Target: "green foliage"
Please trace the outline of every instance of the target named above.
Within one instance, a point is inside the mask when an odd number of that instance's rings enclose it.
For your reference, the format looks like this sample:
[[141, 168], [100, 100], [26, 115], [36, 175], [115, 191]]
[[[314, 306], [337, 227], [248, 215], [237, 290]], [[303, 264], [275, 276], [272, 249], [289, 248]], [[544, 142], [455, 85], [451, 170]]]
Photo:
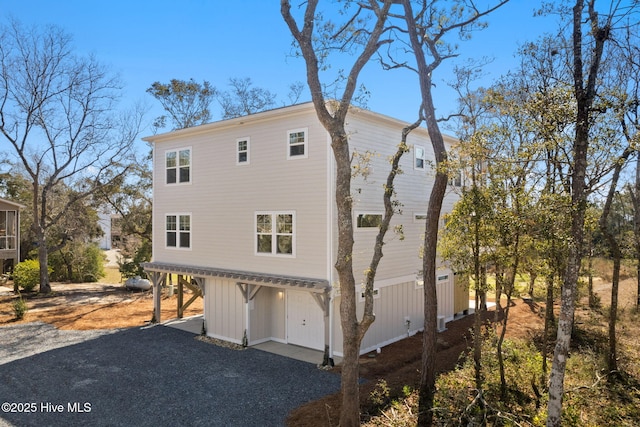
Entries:
[[151, 243], [147, 240], [145, 240], [134, 254], [133, 259], [123, 259], [118, 261], [119, 270], [123, 278], [140, 277], [146, 277], [146, 273], [140, 264], [147, 262], [151, 259]]
[[40, 281], [40, 266], [38, 260], [25, 260], [16, 265], [13, 272], [14, 283], [25, 291], [29, 292], [33, 291]]
[[378, 407], [382, 407], [387, 405], [390, 398], [390, 389], [385, 379], [380, 379], [376, 385], [375, 389], [370, 393], [370, 399], [373, 404]]
[[541, 376], [541, 356], [533, 346], [525, 342], [505, 340], [503, 344], [503, 354], [508, 391], [507, 399], [501, 399], [499, 367], [493, 339], [487, 338], [483, 344], [482, 370], [485, 381], [485, 389], [481, 391], [475, 390], [473, 358], [469, 357], [460, 369], [440, 376], [437, 382], [436, 402], [434, 406], [438, 408], [436, 415], [442, 425], [476, 424], [484, 420], [490, 425], [512, 425], [512, 422], [535, 419], [544, 420], [541, 412], [543, 405], [540, 394], [544, 386], [538, 383]]
[[[174, 129], [181, 129], [203, 124], [209, 122], [211, 116], [209, 107], [217, 92], [217, 90], [206, 80], [202, 84], [195, 82], [192, 78], [188, 81], [173, 79], [167, 84], [155, 82], [146, 91], [159, 101], [168, 114]], [[157, 118], [154, 124], [157, 127], [165, 127], [167, 116], [163, 116]]]
[[51, 279], [55, 281], [69, 281], [74, 283], [87, 282], [94, 282], [104, 276], [104, 255], [96, 243], [72, 242], [59, 251], [50, 254], [49, 259], [49, 265], [51, 269]]
[[26, 303], [23, 299], [21, 295], [19, 295], [19, 298], [14, 301], [13, 304], [13, 308], [15, 316], [16, 319], [19, 320], [23, 319], [28, 310], [27, 304]]

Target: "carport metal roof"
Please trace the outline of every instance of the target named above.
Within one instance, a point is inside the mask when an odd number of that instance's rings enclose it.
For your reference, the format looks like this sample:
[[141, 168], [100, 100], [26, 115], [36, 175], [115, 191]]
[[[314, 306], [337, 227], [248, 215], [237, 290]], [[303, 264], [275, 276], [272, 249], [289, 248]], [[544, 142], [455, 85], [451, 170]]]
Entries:
[[192, 266], [160, 262], [148, 262], [141, 265], [147, 271], [152, 272], [182, 274], [197, 277], [213, 277], [234, 279], [239, 282], [262, 286], [285, 288], [298, 288], [312, 292], [323, 293], [331, 288], [329, 281], [322, 279], [317, 279], [283, 275], [279, 275], [224, 269], [210, 267]]

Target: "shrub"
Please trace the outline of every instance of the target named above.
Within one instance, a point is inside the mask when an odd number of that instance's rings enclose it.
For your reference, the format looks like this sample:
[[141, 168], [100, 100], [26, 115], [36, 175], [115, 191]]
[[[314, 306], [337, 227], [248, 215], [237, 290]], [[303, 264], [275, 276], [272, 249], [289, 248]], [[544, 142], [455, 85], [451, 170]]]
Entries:
[[120, 259], [118, 262], [120, 272], [123, 278], [140, 277], [146, 277], [146, 273], [140, 264], [147, 262], [151, 259], [151, 245], [149, 241], [144, 241], [138, 249], [136, 250], [132, 259]]
[[50, 254], [49, 259], [49, 264], [52, 269], [51, 279], [55, 281], [68, 281], [76, 283], [85, 282], [94, 282], [104, 276], [104, 255], [96, 243], [72, 242], [59, 251]]
[[23, 289], [24, 291], [29, 292], [33, 291], [35, 287], [39, 284], [40, 279], [39, 266], [39, 262], [36, 260], [26, 260], [19, 263], [15, 266], [13, 274], [14, 282], [17, 286]]
[[13, 304], [13, 308], [15, 316], [16, 319], [19, 320], [23, 319], [28, 309], [27, 305], [24, 300], [23, 300], [21, 295], [19, 295], [19, 298], [14, 301]]

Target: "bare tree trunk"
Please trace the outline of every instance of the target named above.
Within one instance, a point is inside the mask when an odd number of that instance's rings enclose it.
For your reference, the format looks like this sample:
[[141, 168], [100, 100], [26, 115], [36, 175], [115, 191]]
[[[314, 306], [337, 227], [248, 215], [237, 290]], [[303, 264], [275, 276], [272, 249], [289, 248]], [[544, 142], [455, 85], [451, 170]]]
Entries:
[[46, 294], [51, 292], [48, 270], [48, 254], [47, 241], [45, 231], [43, 214], [46, 210], [46, 191], [43, 191], [40, 195], [39, 174], [33, 175], [33, 223], [32, 227], [37, 240], [38, 248], [39, 274], [39, 293]]
[[619, 249], [618, 254], [614, 257], [613, 274], [611, 296], [611, 300], [609, 326], [608, 332], [609, 338], [608, 367], [609, 373], [612, 374], [609, 378], [616, 378], [618, 369], [617, 364], [617, 344], [616, 329], [617, 319], [618, 299], [618, 295], [620, 275], [620, 265], [621, 263]]
[[503, 312], [503, 315], [501, 323], [501, 329], [496, 348], [496, 352], [498, 357], [501, 387], [501, 398], [506, 401], [507, 398], [507, 386], [505, 374], [504, 362], [504, 358], [502, 350], [505, 336], [506, 334], [508, 318], [510, 306], [513, 287], [513, 284], [507, 286], [506, 295], [506, 306]]
[[533, 300], [534, 296], [534, 292], [535, 282], [537, 278], [537, 273], [533, 271], [530, 271], [529, 291], [529, 295]]
[[588, 250], [588, 261], [587, 265], [588, 271], [587, 270], [588, 278], [588, 290], [589, 308], [596, 308], [597, 304], [596, 297], [594, 293], [593, 286], [593, 246], [592, 237], [593, 236], [589, 235], [588, 247], [587, 252]]
[[[617, 344], [616, 331], [620, 270], [622, 254], [617, 240], [609, 226], [608, 219], [611, 211], [611, 207], [616, 193], [617, 185], [621, 171], [629, 157], [634, 150], [628, 146], [615, 164], [610, 186], [599, 223], [602, 232], [610, 249], [613, 260], [613, 267], [609, 329], [609, 342], [608, 369], [610, 373], [617, 373]], [[609, 378], [616, 378], [618, 375], [613, 375]]]
[[637, 289], [636, 310], [640, 312], [640, 154], [636, 160], [636, 172], [634, 190], [629, 192], [631, 193], [634, 210], [634, 226], [635, 246], [637, 262], [636, 266], [637, 272]]
[[583, 244], [584, 222], [587, 198], [585, 188], [586, 184], [587, 154], [589, 143], [591, 123], [591, 110], [596, 93], [596, 85], [605, 43], [609, 37], [611, 28], [609, 20], [603, 27], [599, 27], [598, 16], [594, 8], [594, 0], [589, 0], [589, 15], [594, 43], [590, 58], [586, 86], [583, 65], [583, 35], [582, 31], [584, 0], [577, 0], [573, 9], [572, 37], [573, 71], [574, 90], [576, 101], [576, 128], [572, 152], [574, 157], [571, 187], [571, 204], [572, 210], [571, 233], [566, 273], [561, 294], [561, 306], [555, 350], [550, 378], [547, 427], [561, 426], [562, 400], [564, 392], [564, 379], [573, 325], [577, 292], [577, 288]]
[[500, 264], [495, 266], [496, 271], [495, 276], [496, 289], [495, 294], [495, 305], [494, 319], [497, 325], [500, 320], [503, 314], [503, 308], [501, 304], [501, 296], [504, 291], [504, 278], [505, 274], [504, 269]]
[[290, 1], [281, 0], [281, 14], [299, 46], [307, 68], [307, 79], [317, 116], [331, 137], [331, 144], [336, 164], [335, 197], [337, 212], [338, 245], [335, 264], [340, 288], [340, 319], [343, 336], [343, 357], [341, 377], [342, 406], [340, 413], [340, 426], [345, 427], [358, 426], [360, 422], [359, 365], [359, 357], [361, 341], [369, 326], [374, 322], [373, 306], [372, 277], [365, 290], [365, 308], [362, 319], [358, 321], [356, 309], [356, 287], [352, 264], [354, 239], [353, 228], [351, 184], [351, 155], [345, 126], [346, 118], [356, 87], [359, 73], [377, 50], [391, 2], [387, 0], [381, 6], [371, 0], [369, 5], [376, 15], [375, 26], [365, 43], [362, 53], [355, 58], [353, 66], [349, 72], [342, 98], [333, 105], [330, 112], [325, 99], [320, 78], [320, 62], [314, 48], [314, 29], [318, 0], [309, 0], [306, 7], [303, 26], [300, 30], [292, 15]]
[[551, 334], [551, 329], [555, 322], [554, 307], [554, 275], [552, 273], [547, 276], [546, 302], [545, 315], [544, 332], [542, 350], [542, 374], [541, 383], [546, 385], [547, 370], [548, 372], [547, 363], [547, 351], [549, 344], [549, 338]]

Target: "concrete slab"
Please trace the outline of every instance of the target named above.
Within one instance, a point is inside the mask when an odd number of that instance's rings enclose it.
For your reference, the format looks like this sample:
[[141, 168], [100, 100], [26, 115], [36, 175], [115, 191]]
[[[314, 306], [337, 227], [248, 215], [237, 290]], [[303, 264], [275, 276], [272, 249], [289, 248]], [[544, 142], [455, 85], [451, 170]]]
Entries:
[[[307, 348], [289, 344], [272, 341], [269, 341], [255, 345], [250, 346], [259, 350], [310, 363], [317, 365], [322, 363], [324, 355], [322, 351]], [[163, 322], [162, 325], [199, 335], [201, 332], [204, 319], [203, 315], [198, 315], [194, 316], [179, 319], [173, 319]], [[334, 363], [337, 364], [342, 360], [338, 357], [334, 357]]]

